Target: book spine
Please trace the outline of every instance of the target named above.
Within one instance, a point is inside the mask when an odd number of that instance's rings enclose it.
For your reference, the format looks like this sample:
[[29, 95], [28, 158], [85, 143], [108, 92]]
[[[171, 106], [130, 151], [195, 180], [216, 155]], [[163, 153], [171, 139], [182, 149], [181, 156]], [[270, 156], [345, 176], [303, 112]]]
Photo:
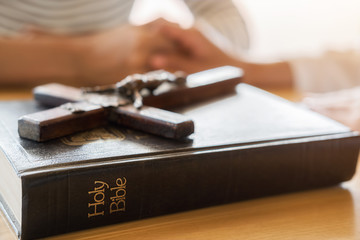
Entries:
[[87, 167], [23, 176], [23, 192], [22, 239], [28, 239], [39, 238], [84, 229], [172, 213], [253, 198], [294, 191], [330, 186], [350, 179], [353, 175], [356, 167], [359, 145], [359, 137], [350, 137], [343, 139], [334, 139], [310, 142], [291, 142], [249, 147], [236, 147], [220, 150], [207, 150], [181, 155], [174, 155], [157, 159], [145, 159], [137, 161], [116, 161], [112, 164], [105, 164], [100, 167]]

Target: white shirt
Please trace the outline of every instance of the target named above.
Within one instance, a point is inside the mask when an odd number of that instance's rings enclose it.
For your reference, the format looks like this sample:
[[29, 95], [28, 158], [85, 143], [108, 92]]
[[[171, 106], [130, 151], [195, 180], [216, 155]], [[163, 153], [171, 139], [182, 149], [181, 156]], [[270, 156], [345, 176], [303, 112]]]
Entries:
[[302, 58], [291, 60], [290, 62], [295, 80], [295, 84], [298, 90], [305, 92], [326, 92], [350, 88], [356, 86], [360, 86], [360, 52], [356, 50], [341, 52], [328, 52], [321, 57], [317, 58]]
[[[123, 24], [128, 23], [129, 16], [134, 0], [0, 0], [0, 36], [12, 36], [21, 33], [25, 28], [30, 26], [54, 33], [65, 34], [80, 34], [93, 32], [118, 26]], [[198, 0], [184, 0], [190, 10], [194, 16], [196, 22], [200, 22], [202, 27], [206, 23], [212, 29], [226, 38], [232, 46], [229, 51], [247, 50], [249, 45], [248, 35], [246, 25], [240, 13], [231, 0], [208, 0], [204, 1]]]
[[292, 60], [291, 64], [295, 80], [296, 87], [303, 92], [311, 92], [317, 94], [306, 94], [303, 103], [311, 109], [345, 124], [354, 130], [360, 131], [360, 51], [353, 50], [344, 52], [328, 52], [319, 58], [303, 58]]

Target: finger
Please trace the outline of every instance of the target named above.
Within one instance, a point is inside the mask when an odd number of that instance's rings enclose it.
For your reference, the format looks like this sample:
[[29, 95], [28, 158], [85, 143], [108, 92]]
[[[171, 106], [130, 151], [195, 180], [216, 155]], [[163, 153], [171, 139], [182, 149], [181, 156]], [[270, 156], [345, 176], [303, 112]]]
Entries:
[[170, 53], [175, 52], [177, 48], [176, 44], [163, 36], [158, 34], [156, 34], [150, 31], [143, 31], [138, 38], [137, 41], [136, 47], [140, 54], [145, 54], [145, 55], [149, 54], [166, 53]]
[[199, 33], [194, 29], [183, 29], [179, 27], [169, 26], [163, 26], [160, 30], [162, 31], [160, 32], [173, 41], [177, 43], [178, 47], [181, 48], [187, 52], [191, 54], [195, 52], [201, 42], [201, 40], [199, 36]]
[[182, 55], [176, 54], [169, 54], [165, 55], [161, 54], [153, 55], [150, 59], [150, 66], [155, 69], [164, 69], [174, 71], [180, 70], [184, 71], [188, 73], [192, 73], [195, 72], [194, 67], [194, 62], [190, 59]]
[[143, 26], [154, 31], [158, 31], [160, 29], [164, 26], [180, 27], [179, 26], [177, 23], [170, 22], [163, 18], [159, 18], [155, 20], [144, 25]]
[[152, 56], [149, 61], [149, 64], [152, 68], [157, 69], [166, 69], [168, 64], [168, 61], [166, 56], [162, 54], [157, 54], [153, 56]]
[[161, 25], [159, 29], [159, 31], [169, 38], [174, 39], [182, 40], [184, 35], [186, 35], [188, 30], [183, 29], [178, 26], [170, 25]]

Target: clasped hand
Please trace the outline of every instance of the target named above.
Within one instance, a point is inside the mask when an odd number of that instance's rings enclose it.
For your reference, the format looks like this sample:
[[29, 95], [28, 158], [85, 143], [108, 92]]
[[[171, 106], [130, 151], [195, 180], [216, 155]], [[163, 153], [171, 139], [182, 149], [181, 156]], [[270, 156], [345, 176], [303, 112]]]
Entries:
[[129, 74], [146, 72], [157, 69], [164, 69], [169, 71], [182, 70], [188, 73], [192, 73], [209, 68], [224, 65], [232, 65], [235, 60], [225, 54], [195, 29], [181, 29], [178, 25], [162, 20], [158, 20], [142, 26], [135, 26], [127, 25], [99, 32], [75, 35], [62, 35], [36, 29], [29, 29], [17, 37], [11, 38], [0, 38], [0, 79], [0, 84], [22, 85], [36, 85], [55, 81], [80, 86], [104, 85], [119, 81]]
[[142, 73], [156, 69], [164, 69], [170, 71], [182, 70], [188, 73], [192, 73], [213, 67], [224, 65], [231, 65], [235, 60], [224, 53], [207, 39], [195, 28], [189, 29], [182, 29], [176, 24], [170, 23], [163, 20], [158, 20], [143, 26], [126, 26], [115, 29], [91, 36], [85, 37], [86, 51], [81, 62], [80, 75], [83, 73], [83, 77], [92, 83], [100, 80], [106, 82], [113, 82], [118, 80], [129, 74], [136, 73]]

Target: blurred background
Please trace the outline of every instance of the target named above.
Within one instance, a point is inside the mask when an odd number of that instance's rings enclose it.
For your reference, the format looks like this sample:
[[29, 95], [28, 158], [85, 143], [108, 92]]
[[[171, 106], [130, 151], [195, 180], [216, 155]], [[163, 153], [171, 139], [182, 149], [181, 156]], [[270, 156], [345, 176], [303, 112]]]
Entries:
[[[360, 0], [290, 0], [234, 0], [234, 2], [244, 17], [248, 24], [251, 43], [249, 54], [250, 60], [259, 61], [266, 61], [286, 59], [301, 56], [315, 56], [320, 54], [326, 50], [339, 50], [341, 51], [360, 47]], [[180, 23], [184, 27], [188, 27], [192, 25], [193, 19], [189, 10], [181, 0], [136, 0], [130, 17], [130, 21], [135, 24], [141, 24], [152, 20], [160, 16], [166, 18], [167, 20]]]

